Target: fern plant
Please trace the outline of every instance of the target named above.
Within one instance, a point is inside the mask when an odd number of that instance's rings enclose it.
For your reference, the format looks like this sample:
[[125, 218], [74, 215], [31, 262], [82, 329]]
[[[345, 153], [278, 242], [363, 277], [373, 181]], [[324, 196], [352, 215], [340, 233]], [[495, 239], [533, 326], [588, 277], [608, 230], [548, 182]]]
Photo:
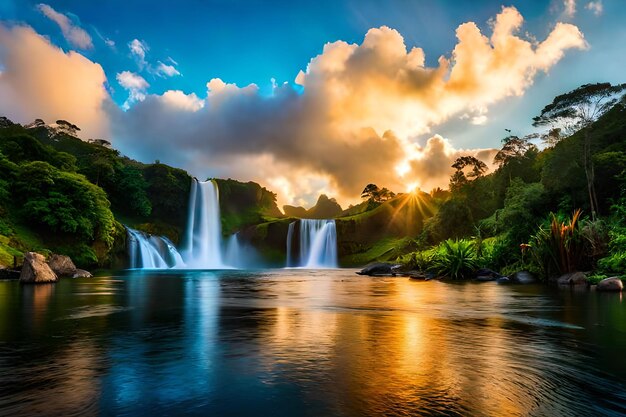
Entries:
[[431, 270], [439, 276], [444, 276], [455, 280], [470, 277], [478, 269], [479, 264], [474, 242], [462, 239], [458, 240], [449, 239], [440, 243], [437, 253], [433, 258]]

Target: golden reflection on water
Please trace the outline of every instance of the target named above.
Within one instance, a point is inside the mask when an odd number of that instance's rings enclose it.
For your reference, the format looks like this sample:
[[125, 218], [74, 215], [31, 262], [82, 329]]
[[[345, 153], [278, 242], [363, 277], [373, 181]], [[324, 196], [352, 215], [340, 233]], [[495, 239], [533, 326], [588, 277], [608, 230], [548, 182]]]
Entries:
[[[510, 382], [507, 376], [511, 356], [515, 351], [514, 341], [503, 326], [504, 320], [499, 317], [476, 318], [477, 330], [461, 340], [447, 321], [465, 319], [469, 317], [453, 317], [461, 311], [449, 311], [450, 297], [458, 297], [454, 302], [462, 309], [476, 302], [476, 290], [468, 286], [453, 294], [434, 287], [442, 284], [409, 282], [405, 280], [382, 279], [369, 282], [363, 292], [363, 283], [358, 283], [360, 291], [354, 294], [341, 290], [352, 284], [339, 281], [305, 281], [294, 284], [289, 297], [311, 295], [298, 305], [264, 310], [266, 328], [259, 328], [266, 369], [277, 370], [284, 362], [303, 372], [314, 372], [319, 366], [332, 376], [327, 383], [349, 386], [350, 390], [342, 400], [348, 409], [361, 410], [365, 407], [375, 407], [367, 411], [382, 414], [404, 408], [408, 412], [424, 409], [446, 409], [446, 404], [455, 402], [468, 409], [480, 409], [496, 415], [521, 415], [528, 411], [520, 407], [520, 399], [528, 395], [528, 387]], [[480, 295], [480, 302], [490, 306], [502, 304], [502, 292], [497, 286], [485, 286]]]

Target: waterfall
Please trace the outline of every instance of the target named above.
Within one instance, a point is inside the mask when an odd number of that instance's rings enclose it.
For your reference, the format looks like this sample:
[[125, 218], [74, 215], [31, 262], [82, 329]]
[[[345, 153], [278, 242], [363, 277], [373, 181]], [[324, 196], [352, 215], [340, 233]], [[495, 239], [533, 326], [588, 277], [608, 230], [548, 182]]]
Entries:
[[221, 245], [221, 224], [219, 202], [219, 193], [217, 185], [214, 181], [201, 182], [194, 178], [192, 184], [190, 195], [188, 214], [188, 223], [183, 251], [183, 258], [188, 267], [200, 269], [218, 269], [223, 268]]
[[257, 267], [262, 263], [258, 253], [250, 244], [245, 242], [241, 237], [239, 233], [235, 233], [230, 236], [227, 241], [224, 257], [224, 261], [229, 267], [240, 268], [250, 268]]
[[128, 227], [129, 241], [128, 248], [131, 268], [152, 268], [156, 269], [175, 268], [216, 269], [225, 268], [222, 258], [221, 224], [218, 187], [214, 181], [201, 182], [194, 178], [191, 186], [188, 213], [188, 222], [180, 254], [170, 240], [164, 237], [152, 236]]
[[136, 230], [127, 227], [130, 264], [131, 268], [155, 269], [176, 268], [180, 268], [185, 266], [183, 259], [170, 240], [164, 237], [155, 236]]
[[242, 250], [241, 246], [239, 242], [238, 233], [236, 233], [231, 235], [227, 241], [225, 255], [225, 260], [228, 265], [235, 266], [239, 266], [242, 254]]
[[293, 258], [293, 251], [295, 222], [290, 224], [287, 239], [287, 266], [299, 266], [309, 268], [336, 268], [338, 264], [337, 257], [337, 244], [336, 225], [334, 220], [330, 219], [302, 219], [298, 221], [299, 225], [299, 258], [297, 264]]
[[294, 221], [289, 224], [286, 245], [286, 267], [290, 267], [294, 266], [294, 262], [292, 258], [292, 243], [294, 230], [296, 222]]

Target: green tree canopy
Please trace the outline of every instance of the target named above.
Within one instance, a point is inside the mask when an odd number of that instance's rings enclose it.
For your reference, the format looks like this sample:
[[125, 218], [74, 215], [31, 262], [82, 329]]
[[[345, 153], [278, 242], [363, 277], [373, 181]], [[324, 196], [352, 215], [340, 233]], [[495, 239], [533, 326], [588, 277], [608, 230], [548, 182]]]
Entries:
[[82, 175], [68, 172], [64, 172], [43, 161], [36, 161], [20, 165], [18, 178], [14, 185], [14, 194], [21, 207], [19, 211], [24, 219], [52, 233], [71, 234], [79, 236], [85, 241], [99, 240], [110, 246], [113, 242], [114, 220], [113, 215], [110, 210], [110, 204], [104, 191], [90, 182]]

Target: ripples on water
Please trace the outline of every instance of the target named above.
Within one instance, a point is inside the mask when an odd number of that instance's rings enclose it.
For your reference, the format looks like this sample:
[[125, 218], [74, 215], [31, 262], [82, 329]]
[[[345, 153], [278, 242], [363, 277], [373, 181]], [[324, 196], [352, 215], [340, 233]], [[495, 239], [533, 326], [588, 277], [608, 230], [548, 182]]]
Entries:
[[625, 414], [626, 338], [626, 311], [620, 295], [549, 290], [533, 286], [499, 286], [495, 284], [416, 282], [403, 278], [358, 278], [352, 270], [330, 271], [285, 270], [250, 272], [184, 272], [179, 274], [130, 272], [114, 277], [68, 280], [52, 285], [20, 287], [16, 282], [0, 282], [0, 415], [147, 415], [166, 414], [292, 416], [430, 415], [543, 416], [587, 416]]

